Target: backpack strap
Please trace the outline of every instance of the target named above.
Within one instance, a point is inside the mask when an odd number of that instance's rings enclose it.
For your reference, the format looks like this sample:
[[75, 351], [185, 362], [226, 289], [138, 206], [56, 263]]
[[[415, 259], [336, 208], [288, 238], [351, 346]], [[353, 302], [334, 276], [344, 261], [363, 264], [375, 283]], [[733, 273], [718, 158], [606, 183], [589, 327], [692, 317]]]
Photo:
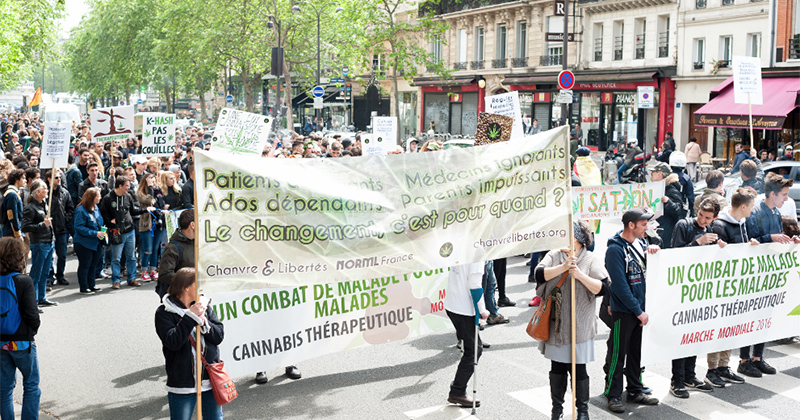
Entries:
[[182, 258], [182, 248], [178, 242], [173, 240], [172, 240], [168, 243], [170, 243], [174, 244], [177, 248], [178, 252], [178, 261], [179, 263]]

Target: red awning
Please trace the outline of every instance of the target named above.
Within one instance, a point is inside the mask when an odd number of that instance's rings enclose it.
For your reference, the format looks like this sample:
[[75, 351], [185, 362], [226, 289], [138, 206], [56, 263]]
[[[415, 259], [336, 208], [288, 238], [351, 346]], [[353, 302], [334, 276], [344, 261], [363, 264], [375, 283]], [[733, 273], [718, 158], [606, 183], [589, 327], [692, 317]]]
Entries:
[[[753, 127], [761, 129], [781, 130], [788, 114], [798, 106], [798, 95], [800, 91], [800, 78], [763, 78], [762, 83], [763, 105], [752, 105]], [[720, 92], [718, 95], [694, 113], [694, 124], [700, 126], [738, 128], [749, 128], [749, 121], [748, 104], [734, 103], [734, 92], [732, 78], [730, 78], [713, 89], [712, 93]]]

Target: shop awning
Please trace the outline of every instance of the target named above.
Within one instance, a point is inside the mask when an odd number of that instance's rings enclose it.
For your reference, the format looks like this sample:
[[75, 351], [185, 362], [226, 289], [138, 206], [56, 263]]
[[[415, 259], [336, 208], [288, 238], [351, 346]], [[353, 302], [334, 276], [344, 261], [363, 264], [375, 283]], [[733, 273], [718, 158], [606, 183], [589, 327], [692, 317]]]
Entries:
[[439, 86], [462, 86], [469, 85], [474, 81], [474, 76], [469, 78], [447, 79], [442, 79], [418, 78], [413, 80], [410, 84], [410, 86], [420, 87]]
[[[753, 127], [761, 129], [781, 130], [788, 114], [799, 106], [800, 78], [762, 78], [763, 105], [752, 105]], [[735, 103], [732, 78], [730, 78], [712, 90], [712, 94], [719, 92], [714, 98], [694, 113], [694, 125], [699, 126], [737, 128], [749, 128], [748, 104]]]

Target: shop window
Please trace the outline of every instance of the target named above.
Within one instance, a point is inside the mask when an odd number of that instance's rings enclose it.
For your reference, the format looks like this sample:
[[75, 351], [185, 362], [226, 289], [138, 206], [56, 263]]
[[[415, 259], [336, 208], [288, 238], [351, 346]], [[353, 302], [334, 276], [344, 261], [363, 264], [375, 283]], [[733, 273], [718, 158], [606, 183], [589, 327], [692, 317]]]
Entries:
[[747, 42], [747, 56], [752, 57], [761, 57], [761, 33], [752, 33], [747, 36], [748, 41]]
[[665, 58], [669, 56], [669, 50], [670, 18], [669, 14], [664, 16], [659, 16], [658, 21], [658, 49], [657, 53], [659, 58]]
[[696, 38], [693, 43], [693, 69], [699, 70], [704, 68], [705, 56], [705, 38]]

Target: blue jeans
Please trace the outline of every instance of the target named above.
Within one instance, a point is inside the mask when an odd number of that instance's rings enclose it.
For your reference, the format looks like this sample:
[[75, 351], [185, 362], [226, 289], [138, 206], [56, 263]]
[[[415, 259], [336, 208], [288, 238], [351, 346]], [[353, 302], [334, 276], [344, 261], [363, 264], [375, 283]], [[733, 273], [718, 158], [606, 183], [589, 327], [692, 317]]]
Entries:
[[68, 234], [66, 233], [60, 234], [56, 233], [55, 236], [55, 246], [54, 250], [56, 255], [55, 271], [51, 265], [49, 272], [48, 279], [52, 280], [54, 278], [58, 281], [64, 280], [64, 274], [67, 252], [67, 242]]
[[93, 250], [84, 246], [79, 243], [74, 243], [73, 247], [78, 260], [78, 269], [77, 274], [80, 291], [86, 291], [95, 288], [95, 274], [98, 268], [102, 269], [101, 258], [103, 252], [101, 247], [97, 250]]
[[531, 253], [530, 262], [529, 280], [527, 281], [531, 282], [534, 277], [534, 275], [535, 269], [539, 262], [540, 253], [538, 252], [533, 252], [535, 253]]
[[484, 299], [485, 307], [492, 317], [498, 316], [498, 310], [496, 305], [495, 294], [496, 287], [497, 285], [493, 267], [493, 261], [485, 261], [484, 272], [482, 283], [482, 286], [484, 290]]
[[32, 254], [31, 271], [30, 275], [33, 281], [35, 287], [37, 302], [43, 302], [46, 298], [46, 277], [52, 265], [53, 247], [53, 242], [47, 243], [31, 243], [30, 247]]
[[18, 351], [0, 351], [0, 418], [14, 420], [13, 392], [16, 385], [16, 369], [21, 372], [23, 380], [23, 397], [21, 419], [26, 420], [38, 419], [39, 406], [41, 393], [39, 386], [39, 369], [36, 346], [32, 343], [29, 349]]
[[120, 283], [120, 262], [124, 251], [126, 259], [127, 275], [127, 282], [129, 283], [134, 280], [136, 273], [135, 242], [136, 230], [132, 230], [129, 232], [122, 234], [122, 243], [118, 245], [111, 245], [112, 260], [111, 264], [112, 272], [112, 283]]
[[623, 163], [619, 168], [618, 171], [618, 176], [617, 183], [620, 183], [622, 180], [622, 175], [627, 168], [627, 165]]
[[[184, 394], [168, 393], [168, 397], [170, 416], [170, 420], [191, 420], [195, 409], [197, 398], [196, 393], [188, 394]], [[213, 395], [213, 391], [209, 390], [202, 393], [202, 416], [204, 420], [223, 420], [222, 408], [217, 404]]]
[[164, 231], [162, 230], [158, 230], [156, 231], [152, 231], [140, 232], [141, 244], [141, 250], [142, 258], [141, 263], [142, 271], [156, 269], [158, 262], [158, 257], [160, 254], [160, 247]]

